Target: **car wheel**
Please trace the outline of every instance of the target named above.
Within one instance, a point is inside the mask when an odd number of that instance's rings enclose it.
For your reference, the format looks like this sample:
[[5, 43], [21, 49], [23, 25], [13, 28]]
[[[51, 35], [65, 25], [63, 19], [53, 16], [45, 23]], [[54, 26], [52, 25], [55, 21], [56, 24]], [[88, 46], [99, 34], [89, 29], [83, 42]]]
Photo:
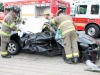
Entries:
[[93, 24], [92, 24], [88, 26], [87, 26], [85, 30], [85, 33], [90, 36], [94, 38], [97, 38], [100, 34], [100, 29], [97, 25]]
[[19, 51], [20, 48], [19, 47], [18, 43], [15, 41], [11, 40], [9, 43], [8, 47], [7, 48], [8, 52], [12, 55], [16, 55]]

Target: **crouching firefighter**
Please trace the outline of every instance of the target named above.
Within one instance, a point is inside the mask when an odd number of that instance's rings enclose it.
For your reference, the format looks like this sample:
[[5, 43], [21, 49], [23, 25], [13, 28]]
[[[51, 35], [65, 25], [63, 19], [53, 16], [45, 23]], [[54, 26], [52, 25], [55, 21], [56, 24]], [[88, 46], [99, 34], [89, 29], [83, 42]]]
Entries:
[[11, 55], [9, 54], [7, 50], [7, 46], [10, 40], [11, 32], [12, 31], [20, 31], [20, 29], [18, 29], [15, 25], [16, 22], [22, 22], [20, 23], [25, 24], [25, 21], [21, 20], [17, 15], [20, 11], [20, 8], [17, 6], [13, 6], [10, 8], [10, 12], [5, 16], [3, 21], [2, 24], [3, 24], [1, 28], [0, 35], [1, 33], [1, 54], [2, 58], [11, 58]]
[[48, 20], [50, 20], [50, 15], [48, 11], [45, 11], [44, 14], [44, 18]]
[[[44, 18], [49, 21], [50, 19], [50, 15], [48, 11], [45, 11], [44, 14], [43, 18]], [[42, 27], [42, 31], [46, 31], [44, 30], [48, 29], [48, 27], [45, 23]]]
[[51, 24], [53, 24], [57, 25], [58, 29], [61, 31], [62, 35], [62, 42], [64, 46], [64, 52], [63, 50], [64, 54], [63, 57], [65, 62], [69, 64], [76, 63], [78, 62], [79, 52], [77, 43], [78, 39], [78, 37], [75, 30], [74, 25], [72, 21], [72, 19], [69, 15], [65, 15], [62, 9], [58, 10], [58, 12], [56, 13], [56, 17], [55, 18], [51, 20]]

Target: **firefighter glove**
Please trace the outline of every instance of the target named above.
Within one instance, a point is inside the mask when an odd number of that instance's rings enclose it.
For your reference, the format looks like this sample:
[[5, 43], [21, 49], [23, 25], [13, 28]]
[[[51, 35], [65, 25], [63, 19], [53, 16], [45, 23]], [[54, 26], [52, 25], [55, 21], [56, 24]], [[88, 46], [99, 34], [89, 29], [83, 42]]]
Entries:
[[52, 32], [55, 32], [54, 28], [50, 27], [49, 26], [49, 30]]
[[21, 30], [19, 29], [17, 30], [21, 32]]
[[22, 24], [24, 24], [24, 26], [26, 22], [23, 20]]

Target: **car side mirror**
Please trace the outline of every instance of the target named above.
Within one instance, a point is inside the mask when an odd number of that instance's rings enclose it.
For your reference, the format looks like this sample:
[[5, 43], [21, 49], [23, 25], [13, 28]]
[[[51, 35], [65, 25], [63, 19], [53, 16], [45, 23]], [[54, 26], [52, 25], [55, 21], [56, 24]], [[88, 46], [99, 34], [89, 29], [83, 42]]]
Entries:
[[70, 16], [75, 16], [75, 12], [76, 14], [75, 9], [73, 9], [72, 11], [71, 9]]

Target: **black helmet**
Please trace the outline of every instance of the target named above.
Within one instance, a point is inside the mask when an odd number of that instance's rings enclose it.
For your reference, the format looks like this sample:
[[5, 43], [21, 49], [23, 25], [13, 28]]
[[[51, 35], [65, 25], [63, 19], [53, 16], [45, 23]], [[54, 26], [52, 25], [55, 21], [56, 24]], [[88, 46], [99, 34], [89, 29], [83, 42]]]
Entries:
[[12, 6], [9, 6], [4, 9], [11, 10]]
[[63, 13], [63, 9], [59, 9], [56, 14], [57, 17], [59, 14], [59, 13]]
[[19, 6], [15, 6], [15, 5], [11, 7], [11, 11], [15, 11], [13, 12], [18, 13], [20, 12], [20, 7]]

